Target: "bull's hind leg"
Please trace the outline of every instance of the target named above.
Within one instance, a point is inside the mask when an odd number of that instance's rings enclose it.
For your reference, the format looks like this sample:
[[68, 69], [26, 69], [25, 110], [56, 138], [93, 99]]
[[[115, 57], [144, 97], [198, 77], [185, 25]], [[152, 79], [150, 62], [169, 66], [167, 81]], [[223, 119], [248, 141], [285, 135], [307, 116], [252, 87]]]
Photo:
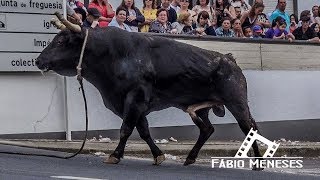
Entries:
[[205, 109], [201, 109], [191, 114], [189, 113], [193, 121], [197, 126], [200, 130], [200, 134], [196, 143], [193, 148], [190, 152], [184, 164], [185, 165], [193, 164], [196, 160], [197, 157], [200, 150], [204, 144], [208, 139], [214, 131], [214, 128], [211, 123], [209, 119], [208, 120], [208, 115], [210, 108], [203, 108]]
[[149, 131], [149, 127], [148, 122], [145, 116], [142, 116], [137, 123], [136, 127], [139, 134], [142, 139], [147, 143], [151, 150], [152, 154], [154, 158], [154, 165], [160, 165], [165, 159], [165, 157], [161, 150], [157, 147], [152, 139]]

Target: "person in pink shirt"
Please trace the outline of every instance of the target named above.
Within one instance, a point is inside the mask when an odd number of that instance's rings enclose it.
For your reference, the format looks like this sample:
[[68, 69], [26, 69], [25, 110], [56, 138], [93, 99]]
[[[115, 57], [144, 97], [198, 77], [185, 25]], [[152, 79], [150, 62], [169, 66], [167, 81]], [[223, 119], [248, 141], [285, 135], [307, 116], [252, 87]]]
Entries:
[[108, 25], [111, 21], [115, 14], [113, 9], [111, 5], [109, 4], [108, 0], [92, 0], [90, 4], [89, 3], [89, 8], [95, 8], [101, 13], [101, 17], [99, 19], [99, 27], [107, 27]]

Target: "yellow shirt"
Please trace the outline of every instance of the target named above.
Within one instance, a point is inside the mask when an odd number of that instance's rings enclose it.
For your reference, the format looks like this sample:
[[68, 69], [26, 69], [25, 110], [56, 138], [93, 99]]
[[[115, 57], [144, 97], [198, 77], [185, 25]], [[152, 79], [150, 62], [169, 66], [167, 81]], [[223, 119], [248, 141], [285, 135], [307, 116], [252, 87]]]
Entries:
[[[146, 20], [148, 19], [154, 21], [156, 19], [156, 15], [157, 9], [145, 10], [142, 9], [141, 12], [144, 16]], [[141, 27], [141, 32], [148, 32], [149, 29], [149, 25], [145, 25]]]

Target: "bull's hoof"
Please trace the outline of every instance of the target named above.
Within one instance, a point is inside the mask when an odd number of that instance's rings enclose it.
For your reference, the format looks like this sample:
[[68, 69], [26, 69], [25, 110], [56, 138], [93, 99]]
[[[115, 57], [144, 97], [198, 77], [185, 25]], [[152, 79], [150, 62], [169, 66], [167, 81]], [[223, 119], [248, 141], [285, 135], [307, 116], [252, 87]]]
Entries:
[[160, 165], [164, 160], [165, 162], [165, 155], [161, 154], [163, 155], [159, 155], [158, 157], [154, 158], [154, 162], [153, 165]]
[[113, 156], [108, 156], [110, 157], [105, 160], [104, 159], [104, 163], [109, 164], [118, 164], [120, 161], [121, 160]]
[[185, 166], [195, 163], [196, 160], [194, 159], [188, 159], [188, 157], [184, 163], [184, 167]]

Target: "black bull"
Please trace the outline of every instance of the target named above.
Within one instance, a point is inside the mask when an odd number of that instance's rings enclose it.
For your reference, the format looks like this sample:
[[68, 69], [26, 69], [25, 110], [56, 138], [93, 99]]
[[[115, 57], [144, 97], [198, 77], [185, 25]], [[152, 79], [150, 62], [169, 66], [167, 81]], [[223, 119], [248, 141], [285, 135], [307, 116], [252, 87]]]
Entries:
[[[146, 115], [151, 112], [160, 110], [170, 107], [176, 107], [190, 114], [193, 121], [200, 130], [199, 138], [185, 161], [185, 165], [194, 163], [201, 148], [215, 130], [208, 117], [210, 108], [217, 116], [224, 116], [224, 106], [232, 113], [244, 134], [248, 133], [251, 127], [257, 129], [256, 124], [250, 113], [248, 105], [246, 80], [241, 70], [231, 55], [210, 51], [161, 37], [136, 33], [129, 33], [118, 28], [109, 27], [105, 29], [90, 29], [88, 39], [84, 53], [82, 74], [84, 78], [95, 86], [101, 94], [106, 107], [123, 119], [120, 134], [120, 141], [116, 149], [105, 162], [110, 163], [118, 163], [123, 156], [125, 145], [135, 126], [140, 136], [149, 145], [156, 164], [160, 164], [164, 159], [163, 153], [155, 144], [150, 135]], [[76, 69], [85, 35], [85, 30], [74, 32], [67, 29], [60, 32], [46, 49], [41, 53], [36, 62], [38, 68], [45, 71], [52, 70], [64, 76], [76, 76]], [[256, 141], [252, 146], [256, 157], [261, 157]]]

